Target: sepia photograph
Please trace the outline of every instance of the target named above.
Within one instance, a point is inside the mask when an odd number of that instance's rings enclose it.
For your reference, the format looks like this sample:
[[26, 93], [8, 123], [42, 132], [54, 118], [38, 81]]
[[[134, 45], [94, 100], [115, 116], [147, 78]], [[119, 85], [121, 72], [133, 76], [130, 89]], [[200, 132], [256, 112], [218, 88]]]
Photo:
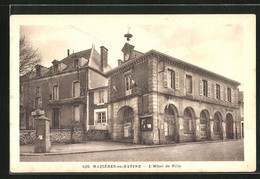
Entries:
[[52, 172], [247, 172], [256, 170], [256, 100], [255, 95], [256, 31], [255, 16], [250, 14], [210, 15], [106, 15], [11, 15], [10, 20], [10, 163], [10, 171], [15, 173]]

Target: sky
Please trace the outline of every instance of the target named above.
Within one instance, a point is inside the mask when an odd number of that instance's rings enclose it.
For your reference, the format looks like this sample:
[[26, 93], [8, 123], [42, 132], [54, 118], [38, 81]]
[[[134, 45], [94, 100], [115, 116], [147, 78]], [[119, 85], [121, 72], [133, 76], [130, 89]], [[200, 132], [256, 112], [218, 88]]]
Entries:
[[117, 59], [123, 59], [123, 53], [120, 51], [126, 42], [124, 35], [129, 31], [133, 36], [130, 41], [130, 44], [134, 45], [136, 50], [144, 53], [152, 49], [156, 50], [179, 59], [193, 64], [222, 75], [242, 83], [241, 89], [246, 79], [241, 73], [239, 69], [243, 69], [248, 63], [248, 55], [253, 55], [254, 49], [253, 38], [255, 34], [254, 27], [254, 17], [249, 15], [91, 15], [79, 16], [75, 15], [73, 16], [33, 16], [29, 17], [20, 24], [20, 35], [25, 35], [31, 42], [34, 48], [38, 48], [43, 58], [42, 65], [49, 67], [54, 59], [61, 60], [67, 56], [67, 49], [76, 52], [83, 50], [89, 49], [94, 45], [96, 50], [100, 53], [100, 46], [105, 46], [108, 50], [108, 62], [111, 67], [117, 67]]

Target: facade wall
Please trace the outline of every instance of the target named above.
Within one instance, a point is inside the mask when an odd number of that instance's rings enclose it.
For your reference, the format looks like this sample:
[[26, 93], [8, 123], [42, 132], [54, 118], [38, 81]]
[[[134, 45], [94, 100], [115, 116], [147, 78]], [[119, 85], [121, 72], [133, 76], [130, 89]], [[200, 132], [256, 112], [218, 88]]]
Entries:
[[[68, 128], [72, 125], [73, 119], [73, 107], [77, 104], [79, 105], [81, 110], [80, 113], [80, 125], [83, 125], [83, 119], [85, 115], [85, 111], [84, 100], [86, 85], [86, 74], [85, 69], [79, 72], [74, 72], [60, 75], [56, 75], [49, 77], [41, 79], [33, 80], [26, 82], [21, 83], [23, 86], [23, 90], [24, 92], [20, 95], [23, 95], [23, 104], [21, 108], [22, 113], [27, 111], [27, 114], [24, 119], [25, 121], [27, 117], [28, 129], [34, 129], [34, 123], [33, 118], [30, 113], [36, 109], [35, 102], [35, 98], [40, 97], [41, 99], [41, 107], [45, 112], [47, 117], [52, 121], [53, 115], [53, 108], [58, 108], [59, 110], [60, 128]], [[80, 82], [80, 97], [73, 97], [73, 82], [78, 81]], [[53, 93], [52, 91], [54, 85], [58, 85], [58, 100], [53, 100], [52, 97]], [[38, 87], [38, 93], [36, 88]]]

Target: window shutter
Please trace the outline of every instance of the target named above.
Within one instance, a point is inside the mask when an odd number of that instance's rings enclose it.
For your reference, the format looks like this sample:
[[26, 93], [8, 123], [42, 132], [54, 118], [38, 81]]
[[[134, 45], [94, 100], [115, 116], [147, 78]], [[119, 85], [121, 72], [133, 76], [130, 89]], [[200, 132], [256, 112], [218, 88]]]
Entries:
[[225, 101], [227, 101], [227, 87], [225, 87]]
[[104, 103], [107, 103], [108, 99], [107, 101], [107, 90], [104, 90]]
[[203, 88], [202, 79], [200, 77], [200, 94], [202, 97], [203, 93]]
[[231, 87], [231, 102], [234, 103], [235, 101], [234, 96], [235, 98], [234, 91]]
[[94, 104], [98, 104], [99, 99], [98, 92], [96, 90], [94, 93]]
[[168, 70], [166, 68], [164, 71], [164, 87], [168, 88], [167, 87], [168, 83], [167, 76]]
[[175, 89], [178, 90], [179, 90], [179, 72], [177, 71], [175, 71]]
[[216, 98], [216, 83], [213, 83], [213, 96], [215, 100]]
[[208, 97], [210, 97], [211, 93], [211, 83], [212, 82], [208, 81]]
[[170, 89], [172, 87], [171, 84], [171, 71], [169, 70], [167, 70], [167, 85]]
[[220, 85], [220, 98], [222, 101], [224, 96], [223, 91], [223, 87], [224, 86]]

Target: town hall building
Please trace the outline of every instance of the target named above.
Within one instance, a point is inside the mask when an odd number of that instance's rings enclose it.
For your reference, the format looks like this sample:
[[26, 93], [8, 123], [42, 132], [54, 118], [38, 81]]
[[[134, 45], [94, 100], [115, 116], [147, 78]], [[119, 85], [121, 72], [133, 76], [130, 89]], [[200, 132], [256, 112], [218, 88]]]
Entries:
[[110, 124], [109, 132], [113, 141], [126, 141], [135, 143], [150, 144], [159, 144], [177, 142], [199, 141], [206, 140], [221, 140], [239, 138], [241, 137], [241, 123], [239, 113], [238, 95], [239, 93], [238, 87], [240, 83], [217, 74], [154, 50], [143, 53], [136, 51], [132, 45], [128, 41], [122, 49], [124, 60], [118, 60], [118, 66], [105, 74], [108, 76], [108, 94], [109, 98], [108, 105], [108, 120]]

